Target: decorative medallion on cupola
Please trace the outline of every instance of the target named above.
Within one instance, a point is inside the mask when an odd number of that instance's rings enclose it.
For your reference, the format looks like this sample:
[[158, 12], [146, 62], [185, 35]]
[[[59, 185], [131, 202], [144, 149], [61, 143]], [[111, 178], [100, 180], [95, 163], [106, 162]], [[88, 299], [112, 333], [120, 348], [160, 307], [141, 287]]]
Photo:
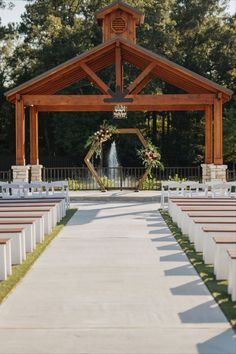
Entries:
[[122, 37], [136, 43], [136, 27], [143, 23], [144, 19], [144, 15], [138, 10], [121, 1], [116, 1], [108, 6], [97, 12], [96, 17], [99, 25], [102, 26], [103, 38], [103, 43], [117, 37]]

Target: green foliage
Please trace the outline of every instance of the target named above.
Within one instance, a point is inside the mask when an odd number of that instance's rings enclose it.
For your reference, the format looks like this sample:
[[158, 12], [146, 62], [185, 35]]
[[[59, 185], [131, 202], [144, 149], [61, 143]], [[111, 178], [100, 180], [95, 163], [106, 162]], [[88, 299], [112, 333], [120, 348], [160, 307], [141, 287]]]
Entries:
[[187, 178], [182, 178], [178, 176], [178, 174], [173, 175], [175, 176], [169, 176], [168, 181], [180, 182], [184, 182], [187, 181]]
[[102, 178], [101, 176], [101, 180], [103, 184], [105, 187], [106, 188], [110, 188], [114, 187], [115, 184], [113, 180], [109, 179], [107, 176], [103, 176]]
[[227, 290], [227, 281], [217, 281], [214, 274], [214, 269], [213, 265], [205, 264], [203, 260], [202, 253], [196, 252], [193, 244], [190, 242], [188, 237], [182, 234], [181, 230], [178, 227], [172, 220], [167, 211], [160, 210], [161, 214], [168, 226], [173, 235], [189, 259], [191, 263], [199, 274], [205, 284], [208, 288], [217, 303], [218, 303], [226, 317], [236, 332], [236, 302], [232, 302]]
[[151, 169], [155, 167], [162, 169], [164, 169], [164, 167], [162, 163], [160, 162], [161, 156], [156, 146], [155, 146], [149, 141], [148, 140], [147, 146], [142, 148], [136, 152], [142, 161], [143, 165], [148, 169]]
[[160, 190], [161, 188], [161, 182], [155, 178], [150, 174], [149, 175], [145, 180], [143, 183], [142, 189], [145, 190]]
[[86, 147], [90, 146], [96, 143], [97, 142], [101, 144], [101, 143], [105, 142], [111, 138], [114, 133], [116, 133], [117, 128], [106, 121], [103, 121], [103, 122], [97, 131], [91, 136], [89, 138], [86, 144]]
[[68, 182], [69, 190], [72, 191], [77, 191], [86, 189], [86, 184], [80, 181], [81, 180], [74, 179], [70, 179], [69, 177]]
[[117, 129], [116, 127], [110, 124], [106, 121], [103, 121], [102, 125], [99, 127], [98, 131], [97, 131], [90, 136], [87, 141], [85, 146], [87, 147], [90, 146], [92, 147], [96, 145], [95, 156], [97, 157], [101, 157], [102, 153], [102, 143], [103, 143], [109, 140], [116, 131]]

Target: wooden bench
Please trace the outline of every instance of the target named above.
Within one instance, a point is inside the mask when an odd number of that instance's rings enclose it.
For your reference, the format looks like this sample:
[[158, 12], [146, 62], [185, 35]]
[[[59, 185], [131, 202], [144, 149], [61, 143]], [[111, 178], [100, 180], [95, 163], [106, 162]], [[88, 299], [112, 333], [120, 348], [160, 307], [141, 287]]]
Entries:
[[168, 209], [168, 211], [174, 221], [175, 221], [176, 217], [176, 213], [177, 213], [179, 208], [182, 203], [198, 205], [202, 204], [205, 205], [212, 205], [218, 203], [236, 204], [236, 199], [234, 198], [217, 198], [211, 199], [213, 198], [196, 198], [198, 199], [190, 198], [177, 198], [175, 199], [173, 198], [169, 200]]
[[10, 222], [14, 220], [19, 222], [20, 224], [22, 220], [23, 221], [31, 221], [35, 222], [36, 242], [37, 243], [41, 243], [44, 239], [45, 230], [44, 223], [44, 216], [41, 214], [37, 214], [21, 215], [13, 213], [11, 215], [10, 213], [6, 215], [1, 215], [1, 212], [0, 215], [0, 220], [5, 221], [3, 220], [10, 221]]
[[3, 205], [8, 203], [12, 203], [12, 202], [18, 205], [30, 203], [30, 204], [39, 205], [43, 204], [56, 205], [58, 210], [58, 213], [61, 217], [59, 221], [65, 216], [66, 212], [66, 203], [65, 198], [58, 198], [54, 199], [50, 198], [41, 198], [39, 199], [28, 198], [24, 199], [0, 199], [0, 205]]
[[210, 219], [214, 220], [215, 219], [225, 221], [227, 222], [227, 220], [231, 221], [236, 220], [236, 212], [234, 211], [230, 211], [214, 212], [216, 211], [211, 212], [207, 212], [203, 211], [204, 212], [190, 212], [184, 215], [185, 222], [184, 225], [184, 233], [188, 234], [190, 233], [190, 229], [192, 226], [191, 220], [195, 219], [195, 218], [199, 219], [200, 218], [203, 220], [208, 220], [206, 219], [212, 220]]
[[4, 226], [4, 228], [20, 227], [24, 228], [25, 232], [25, 238], [26, 252], [31, 252], [35, 249], [36, 245], [36, 237], [35, 226], [35, 222], [31, 220], [31, 221], [24, 220], [20, 221], [14, 220], [1, 220], [0, 218], [0, 227]]
[[186, 233], [186, 230], [188, 230], [189, 214], [191, 212], [201, 212], [201, 214], [213, 214], [217, 215], [226, 214], [230, 215], [231, 214], [232, 216], [236, 215], [236, 209], [235, 207], [231, 207], [225, 206], [227, 207], [219, 206], [201, 206], [197, 207], [183, 207], [181, 208], [182, 212], [181, 216], [179, 217], [177, 222], [183, 233]]
[[190, 216], [189, 221], [189, 231], [188, 233], [190, 241], [194, 243], [195, 248], [197, 252], [202, 252], [203, 250], [203, 239], [198, 235], [201, 235], [201, 228], [205, 226], [212, 226], [218, 228], [223, 228], [221, 227], [225, 225], [228, 226], [235, 226], [236, 228], [236, 219], [235, 217], [227, 218], [212, 217], [204, 218], [191, 218]]
[[215, 252], [213, 237], [230, 237], [235, 236], [236, 238], [236, 227], [227, 227], [225, 226], [221, 228], [205, 227], [202, 228], [203, 238], [203, 259], [206, 264], [214, 264], [214, 260]]
[[10, 238], [11, 240], [11, 252], [12, 264], [20, 264], [26, 259], [25, 240], [25, 236], [24, 229], [22, 228], [17, 228], [5, 229], [0, 227], [0, 238]]
[[227, 252], [229, 259], [229, 266], [228, 285], [228, 293], [231, 294], [232, 301], [236, 301], [236, 250], [232, 250], [230, 248]]
[[8, 206], [2, 205], [0, 205], [0, 212], [6, 212], [14, 210], [16, 212], [20, 212], [20, 211], [24, 212], [25, 211], [29, 213], [30, 212], [44, 212], [45, 214], [45, 222], [48, 222], [48, 224], [51, 229], [56, 226], [57, 222], [57, 218], [56, 217], [54, 212], [53, 214], [53, 207], [50, 206], [46, 207], [35, 205], [36, 206], [30, 205], [31, 206], [23, 205], [15, 205], [9, 204]]
[[21, 202], [16, 203], [11, 202], [6, 203], [2, 202], [4, 203], [0, 203], [0, 208], [14, 207], [21, 207], [26, 208], [24, 207], [30, 208], [32, 207], [33, 209], [38, 208], [51, 208], [53, 216], [52, 214], [54, 224], [55, 224], [61, 220], [61, 211], [59, 205], [58, 205], [55, 203], [32, 203], [28, 202], [20, 203]]
[[232, 209], [236, 211], [236, 203], [222, 203], [218, 202], [214, 203], [204, 203], [206, 202], [197, 204], [189, 203], [179, 203], [175, 204], [175, 207], [172, 214], [173, 216], [173, 220], [177, 222], [177, 224], [179, 224], [184, 211], [188, 208], [188, 209], [193, 211], [196, 210], [203, 210], [207, 208], [208, 208], [209, 211], [211, 207], [212, 210], [219, 210], [227, 208]]
[[17, 207], [12, 207], [14, 208], [0, 208], [0, 215], [5, 215], [5, 216], [9, 214], [16, 213], [20, 215], [28, 215], [38, 213], [36, 214], [41, 214], [41, 217], [44, 217], [44, 221], [45, 233], [48, 234], [51, 232], [54, 225], [53, 225], [51, 212], [50, 208], [32, 208], [32, 209], [21, 207], [15, 208]]
[[229, 259], [227, 255], [227, 250], [229, 249], [236, 250], [236, 236], [230, 237], [221, 237], [217, 236], [219, 237], [213, 237], [214, 245], [215, 245], [215, 249], [214, 254], [215, 252], [214, 263], [214, 272], [216, 276], [216, 279], [219, 280], [228, 279], [229, 271]]
[[0, 238], [0, 281], [3, 281], [7, 279], [7, 277], [11, 275], [12, 274], [12, 270], [11, 251], [11, 239], [9, 238]]

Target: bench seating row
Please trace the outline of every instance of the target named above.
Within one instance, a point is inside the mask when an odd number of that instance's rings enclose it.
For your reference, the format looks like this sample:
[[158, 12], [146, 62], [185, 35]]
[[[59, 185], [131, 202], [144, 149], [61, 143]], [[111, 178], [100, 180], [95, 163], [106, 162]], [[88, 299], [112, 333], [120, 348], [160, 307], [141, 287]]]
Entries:
[[66, 215], [67, 203], [65, 198], [32, 198], [30, 199], [0, 199], [0, 281], [5, 280], [12, 272], [12, 265], [21, 264], [26, 258], [26, 254], [32, 252], [35, 248], [37, 244], [43, 242], [45, 235], [49, 234], [56, 225]]
[[163, 208], [165, 207], [165, 203], [169, 198], [174, 197], [209, 197], [213, 198], [222, 197], [236, 197], [236, 181], [232, 182], [226, 182], [222, 183], [216, 182], [210, 182], [202, 183], [190, 181], [180, 182], [167, 181], [169, 182], [162, 182], [161, 189], [161, 207]]
[[190, 241], [194, 244], [196, 251], [203, 253], [203, 259], [205, 263], [214, 265], [214, 272], [217, 280], [228, 279], [228, 290], [232, 297], [232, 301], [236, 301], [236, 218], [236, 198], [170, 198], [168, 202], [168, 207], [169, 213], [173, 220], [182, 231], [182, 233], [188, 236]]

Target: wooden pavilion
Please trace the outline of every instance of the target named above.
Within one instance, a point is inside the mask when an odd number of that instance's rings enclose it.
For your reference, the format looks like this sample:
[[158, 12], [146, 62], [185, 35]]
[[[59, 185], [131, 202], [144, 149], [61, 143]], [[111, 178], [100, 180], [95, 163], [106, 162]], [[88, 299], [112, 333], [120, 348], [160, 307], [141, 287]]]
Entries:
[[[102, 44], [30, 80], [6, 93], [7, 99], [15, 105], [16, 127], [16, 170], [21, 172], [25, 165], [25, 108], [29, 106], [30, 114], [30, 163], [32, 167], [39, 165], [38, 142], [38, 112], [98, 111], [113, 111], [115, 105], [122, 104], [126, 106], [129, 111], [171, 111], [196, 110], [205, 112], [205, 165], [223, 165], [222, 148], [222, 105], [231, 99], [233, 92], [175, 63], [136, 44], [136, 27], [143, 23], [144, 15], [138, 10], [120, 1], [116, 1], [95, 14], [98, 24], [102, 26], [103, 40]], [[101, 94], [93, 95], [70, 95], [56, 94], [61, 90], [87, 77], [99, 90]], [[152, 80], [157, 77], [182, 90], [184, 94], [142, 94], [142, 89]], [[142, 71], [125, 89], [123, 82], [123, 63], [130, 63]], [[116, 84], [113, 90], [100, 78], [99, 72], [110, 65], [115, 65], [115, 74]]]

